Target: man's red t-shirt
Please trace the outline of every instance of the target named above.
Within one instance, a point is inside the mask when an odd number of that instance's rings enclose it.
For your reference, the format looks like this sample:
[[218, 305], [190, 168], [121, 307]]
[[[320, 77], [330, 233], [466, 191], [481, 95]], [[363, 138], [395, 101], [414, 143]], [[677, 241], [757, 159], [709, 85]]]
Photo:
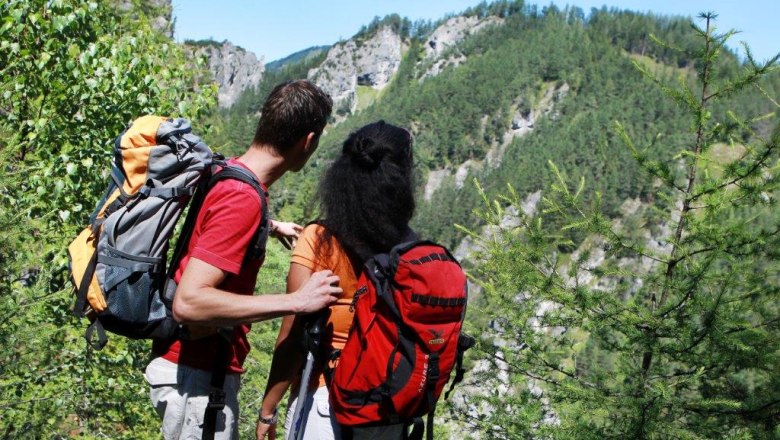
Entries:
[[[226, 272], [228, 276], [217, 288], [237, 294], [253, 295], [258, 272], [264, 260], [260, 259], [244, 261], [245, 254], [251, 245], [262, 214], [260, 196], [251, 185], [234, 179], [220, 180], [208, 193], [197, 218], [190, 242], [175, 274], [175, 282], [179, 282], [190, 258], [194, 257]], [[183, 340], [154, 340], [152, 352], [172, 362], [208, 371], [212, 370], [219, 336], [215, 334], [201, 339]], [[235, 326], [229, 354], [230, 363], [228, 373], [243, 373], [242, 365], [250, 349], [247, 337], [251, 325]], [[229, 164], [249, 169], [235, 158], [228, 160]], [[262, 188], [267, 191], [265, 186], [261, 183]]]

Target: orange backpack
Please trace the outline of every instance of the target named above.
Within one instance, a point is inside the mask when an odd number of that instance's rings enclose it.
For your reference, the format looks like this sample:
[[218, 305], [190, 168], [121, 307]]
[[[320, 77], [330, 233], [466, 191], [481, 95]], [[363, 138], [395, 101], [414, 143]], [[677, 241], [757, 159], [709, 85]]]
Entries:
[[[90, 223], [69, 246], [72, 280], [76, 290], [75, 316], [86, 316], [92, 321], [86, 331], [85, 337], [96, 348], [102, 348], [107, 341], [105, 330], [132, 338], [169, 338], [177, 335], [181, 327], [172, 318], [171, 308], [176, 286], [172, 280], [174, 271], [189, 238], [198, 211], [208, 189], [223, 178], [239, 179], [253, 186], [265, 201], [262, 188], [252, 174], [238, 167], [228, 166], [197, 136], [192, 134], [189, 121], [155, 116], [144, 116], [135, 120], [116, 140], [114, 148], [115, 156], [107, 191], [90, 217]], [[170, 239], [181, 214], [192, 198], [193, 201], [170, 264], [166, 264]], [[267, 236], [267, 208], [263, 202], [263, 220], [249, 255], [256, 255], [264, 250]], [[91, 342], [96, 332], [99, 340]]]

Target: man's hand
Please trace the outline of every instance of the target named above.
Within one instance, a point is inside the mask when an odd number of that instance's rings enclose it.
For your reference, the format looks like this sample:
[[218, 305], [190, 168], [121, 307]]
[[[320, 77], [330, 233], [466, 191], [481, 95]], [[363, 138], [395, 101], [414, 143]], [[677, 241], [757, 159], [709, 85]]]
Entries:
[[302, 285], [300, 289], [292, 294], [300, 303], [296, 309], [298, 314], [306, 314], [315, 312], [324, 308], [334, 303], [343, 292], [342, 288], [338, 285], [339, 281], [339, 277], [335, 275], [329, 270], [323, 270], [315, 273]]
[[295, 223], [289, 222], [282, 222], [271, 220], [270, 223], [270, 235], [278, 239], [286, 249], [292, 249], [296, 244], [298, 238], [303, 229], [303, 227]]

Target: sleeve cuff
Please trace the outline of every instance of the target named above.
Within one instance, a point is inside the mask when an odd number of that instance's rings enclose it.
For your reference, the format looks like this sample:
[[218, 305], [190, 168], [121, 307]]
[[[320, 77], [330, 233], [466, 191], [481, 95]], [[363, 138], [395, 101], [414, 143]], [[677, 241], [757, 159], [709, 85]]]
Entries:
[[196, 247], [192, 252], [191, 256], [207, 263], [219, 269], [234, 275], [239, 275], [241, 268], [241, 264], [237, 264], [231, 261], [221, 257], [202, 248]]

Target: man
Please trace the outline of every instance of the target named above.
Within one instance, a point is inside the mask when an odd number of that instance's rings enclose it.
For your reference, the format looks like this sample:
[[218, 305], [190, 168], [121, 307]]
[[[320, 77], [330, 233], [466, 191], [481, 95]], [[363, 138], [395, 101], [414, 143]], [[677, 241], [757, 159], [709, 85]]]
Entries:
[[[215, 439], [237, 439], [238, 391], [243, 362], [250, 349], [247, 337], [250, 323], [291, 314], [310, 313], [332, 304], [342, 292], [337, 278], [329, 271], [315, 272], [300, 289], [292, 294], [253, 296], [256, 279], [263, 258], [246, 258], [262, 216], [261, 195], [250, 185], [235, 179], [225, 179], [218, 182], [209, 192], [198, 214], [191, 239], [175, 275], [178, 286], [173, 306], [173, 317], [197, 334], [199, 329], [218, 327], [233, 327], [227, 354], [229, 362], [224, 382], [225, 406], [217, 422]], [[253, 173], [264, 188], [269, 187], [286, 172], [300, 170], [315, 150], [332, 108], [331, 98], [310, 82], [302, 80], [280, 84], [272, 90], [264, 105], [253, 142], [243, 155], [227, 162]], [[162, 432], [166, 439], [201, 438], [204, 426], [204, 415], [209, 399], [211, 372], [215, 367], [220, 336], [212, 330], [207, 337], [170, 340], [155, 340], [153, 346], [154, 358], [147, 367], [145, 375], [150, 386], [150, 397], [163, 421]], [[296, 237], [300, 227], [289, 223], [269, 222], [272, 233]]]

